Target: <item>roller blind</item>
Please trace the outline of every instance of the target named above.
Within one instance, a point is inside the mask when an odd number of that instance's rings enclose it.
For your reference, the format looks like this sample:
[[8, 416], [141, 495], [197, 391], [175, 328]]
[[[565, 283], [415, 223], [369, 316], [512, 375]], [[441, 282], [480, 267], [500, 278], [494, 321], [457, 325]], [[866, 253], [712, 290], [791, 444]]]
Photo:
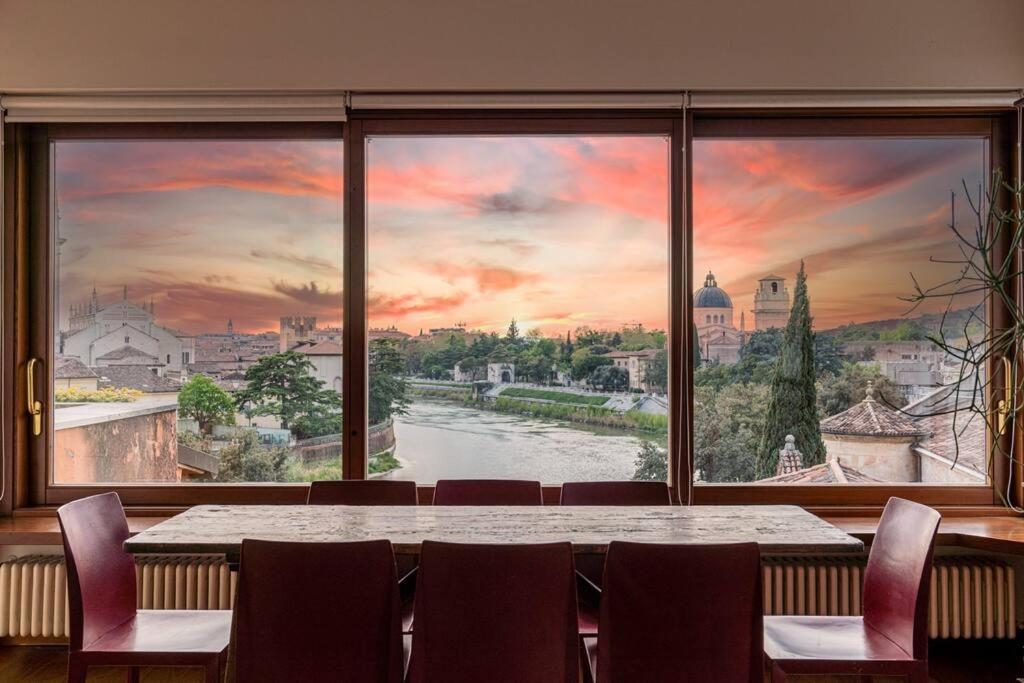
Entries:
[[364, 110], [463, 109], [675, 109], [860, 108], [994, 108], [1009, 107], [1022, 95], [1019, 89], [1001, 90], [900, 90], [782, 91], [679, 91], [620, 93], [608, 92], [582, 93], [353, 93], [351, 100], [351, 108]]
[[0, 96], [0, 108], [6, 109], [6, 119], [10, 122], [249, 122], [272, 121], [345, 121], [345, 94], [284, 94], [262, 95], [240, 94], [62, 94], [36, 95], [27, 94]]
[[468, 110], [491, 109], [680, 109], [684, 106], [685, 94], [680, 92], [595, 93], [352, 93], [351, 108], [364, 110], [381, 109], [464, 109]]

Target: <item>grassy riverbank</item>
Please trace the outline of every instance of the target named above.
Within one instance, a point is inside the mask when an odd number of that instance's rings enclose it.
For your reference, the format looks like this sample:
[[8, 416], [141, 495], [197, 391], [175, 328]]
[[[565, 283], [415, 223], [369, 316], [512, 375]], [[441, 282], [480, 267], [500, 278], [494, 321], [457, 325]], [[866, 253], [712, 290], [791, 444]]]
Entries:
[[[339, 480], [343, 479], [342, 462], [338, 459], [331, 459], [318, 462], [304, 463], [298, 459], [293, 459], [288, 465], [285, 475], [285, 481], [300, 483], [322, 480]], [[369, 475], [384, 473], [400, 468], [402, 466], [390, 451], [370, 456], [367, 466]]]
[[610, 396], [576, 394], [567, 392], [522, 388], [508, 388], [501, 393], [500, 398], [530, 398], [543, 400], [561, 404], [593, 406], [601, 406], [609, 400]]
[[596, 426], [645, 432], [655, 434], [668, 432], [668, 416], [646, 414], [636, 411], [621, 412], [597, 407], [523, 401], [502, 397], [493, 402], [473, 402], [474, 407], [527, 416], [560, 420]]

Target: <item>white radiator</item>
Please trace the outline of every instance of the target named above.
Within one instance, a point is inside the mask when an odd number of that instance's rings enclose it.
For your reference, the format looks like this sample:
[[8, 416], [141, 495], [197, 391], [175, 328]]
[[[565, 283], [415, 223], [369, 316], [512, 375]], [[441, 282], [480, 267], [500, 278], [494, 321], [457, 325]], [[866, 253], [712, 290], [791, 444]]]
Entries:
[[[69, 636], [66, 575], [63, 556], [27, 556], [0, 563], [0, 637], [29, 638], [65, 638]], [[230, 609], [233, 605], [237, 573], [230, 570], [222, 558], [207, 556], [142, 556], [137, 559], [137, 585], [138, 607], [144, 609]]]
[[[1004, 562], [980, 556], [950, 557], [935, 558], [930, 587], [929, 637], [934, 638], [1014, 639], [1017, 631], [1014, 567]], [[763, 602], [765, 615], [820, 615], [841, 616], [862, 614], [863, 597], [862, 592], [865, 561], [861, 558], [819, 557], [765, 558], [762, 568], [764, 584]]]

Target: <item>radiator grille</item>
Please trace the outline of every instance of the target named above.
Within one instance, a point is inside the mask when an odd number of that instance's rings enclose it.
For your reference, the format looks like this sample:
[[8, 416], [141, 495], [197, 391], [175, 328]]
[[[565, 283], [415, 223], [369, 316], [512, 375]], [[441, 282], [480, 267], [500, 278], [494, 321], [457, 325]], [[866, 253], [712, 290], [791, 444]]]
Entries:
[[[1014, 639], [1017, 631], [1014, 567], [1004, 562], [981, 556], [935, 558], [930, 587], [929, 637], [934, 638], [961, 638]], [[864, 558], [801, 557], [797, 558], [765, 558], [762, 568], [764, 584], [764, 614], [769, 615], [814, 615], [847, 616], [862, 614], [862, 591], [865, 562]]]
[[[0, 637], [31, 638], [65, 638], [69, 635], [66, 576], [63, 556], [27, 556], [0, 563]], [[144, 609], [231, 609], [238, 573], [230, 571], [223, 558], [207, 556], [142, 556], [137, 559], [137, 583], [138, 607]]]
[[[1014, 639], [1017, 633], [1015, 577], [1011, 564], [983, 557], [936, 557], [930, 588], [929, 636], [933, 638], [961, 638]], [[797, 558], [764, 558], [763, 569], [765, 615], [861, 615], [864, 562], [863, 558], [801, 557]], [[0, 637], [68, 637], [66, 574], [62, 556], [27, 556], [0, 563]], [[231, 609], [238, 577], [221, 558], [208, 556], [142, 556], [137, 559], [138, 608], [147, 609]]]

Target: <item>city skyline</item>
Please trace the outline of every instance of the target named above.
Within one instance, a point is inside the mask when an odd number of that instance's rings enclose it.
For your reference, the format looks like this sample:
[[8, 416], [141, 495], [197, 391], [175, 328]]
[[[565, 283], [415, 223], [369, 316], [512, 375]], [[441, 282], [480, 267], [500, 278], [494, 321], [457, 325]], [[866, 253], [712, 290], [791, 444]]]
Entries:
[[[667, 141], [662, 137], [372, 138], [368, 147], [369, 327], [395, 326], [408, 332], [465, 321], [470, 329], [501, 332], [515, 316], [523, 327], [557, 335], [581, 326], [612, 328], [638, 322], [649, 328], [667, 328], [668, 188]], [[126, 284], [132, 300], [153, 301], [162, 324], [190, 333], [219, 331], [230, 316], [238, 332], [276, 331], [280, 315], [314, 314], [327, 326], [341, 319], [341, 141], [57, 142], [56, 182], [61, 238], [60, 314], [65, 327], [68, 304], [87, 301], [94, 282], [105, 302], [117, 297]], [[696, 141], [694, 163], [694, 290], [710, 268], [733, 298], [737, 313], [748, 310], [757, 279], [773, 271], [792, 282], [801, 257], [807, 264], [813, 312], [819, 329], [898, 316], [908, 308], [897, 296], [909, 294], [911, 270], [928, 282], [949, 271], [927, 261], [956, 247], [948, 231], [950, 189], [982, 181], [985, 148], [980, 140], [863, 140], [719, 141]]]

